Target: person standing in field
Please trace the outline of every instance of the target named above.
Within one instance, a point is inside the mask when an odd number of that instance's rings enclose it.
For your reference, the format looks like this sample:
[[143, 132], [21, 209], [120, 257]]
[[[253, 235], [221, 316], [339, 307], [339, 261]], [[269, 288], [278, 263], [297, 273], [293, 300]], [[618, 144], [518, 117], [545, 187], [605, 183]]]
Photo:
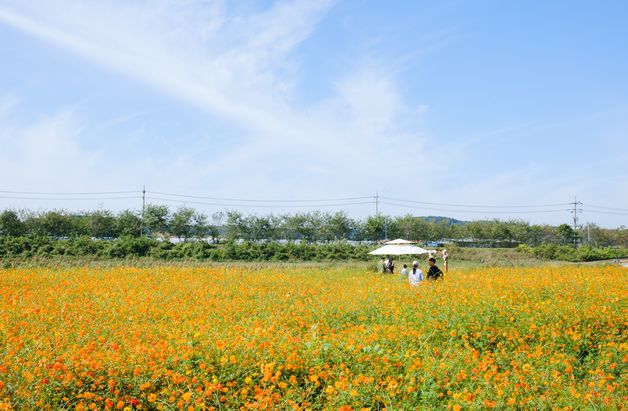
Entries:
[[409, 273], [408, 276], [409, 283], [411, 286], [415, 286], [419, 284], [424, 278], [423, 272], [419, 269], [417, 261], [415, 261], [414, 260], [412, 269]]
[[408, 275], [408, 271], [407, 264], [403, 264], [403, 267], [400, 273], [400, 275], [399, 279], [402, 280]]
[[377, 265], [377, 270], [379, 274], [384, 274], [386, 269], [386, 262], [384, 257], [382, 256], [378, 262]]
[[435, 280], [442, 279], [443, 277], [443, 273], [435, 264], [436, 260], [432, 257], [433, 258], [429, 258], [428, 263], [430, 267], [427, 274], [427, 279], [430, 280]]
[[448, 271], [448, 266], [449, 254], [447, 250], [445, 248], [442, 253], [443, 258], [444, 262], [445, 273], [449, 272]]
[[389, 273], [392, 274], [394, 274], [394, 259], [391, 257], [389, 257], [387, 264], [387, 268]]

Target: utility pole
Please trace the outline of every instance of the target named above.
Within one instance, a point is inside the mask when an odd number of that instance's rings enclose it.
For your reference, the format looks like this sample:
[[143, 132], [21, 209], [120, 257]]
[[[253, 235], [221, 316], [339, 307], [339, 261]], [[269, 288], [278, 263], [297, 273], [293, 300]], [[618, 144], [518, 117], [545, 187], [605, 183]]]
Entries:
[[375, 215], [378, 216], [379, 216], [379, 196], [377, 191], [375, 197], [374, 195], [375, 203], [375, 211], [376, 211]]
[[577, 197], [574, 197], [574, 202], [570, 203], [573, 207], [572, 211], [571, 212], [573, 216], [573, 221], [574, 227], [573, 225], [574, 235], [574, 248], [578, 247], [577, 246], [577, 242], [578, 235], [577, 237], [578, 221], [578, 213], [582, 213], [582, 209], [578, 208], [584, 203], [577, 201]]
[[144, 234], [144, 218], [145, 210], [146, 194], [145, 185], [143, 185], [142, 196], [142, 208], [141, 219], [140, 232], [140, 236], [143, 236]]

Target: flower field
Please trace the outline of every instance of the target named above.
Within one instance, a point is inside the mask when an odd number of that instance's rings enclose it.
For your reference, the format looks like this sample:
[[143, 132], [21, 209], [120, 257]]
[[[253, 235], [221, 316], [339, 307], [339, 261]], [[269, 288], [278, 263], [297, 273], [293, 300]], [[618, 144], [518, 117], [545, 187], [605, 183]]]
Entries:
[[628, 270], [618, 267], [489, 268], [448, 273], [445, 281], [410, 287], [395, 276], [382, 276], [351, 267], [243, 267], [180, 268], [161, 266], [150, 268], [0, 269], [0, 409], [123, 409], [373, 409], [625, 409], [628, 402]]

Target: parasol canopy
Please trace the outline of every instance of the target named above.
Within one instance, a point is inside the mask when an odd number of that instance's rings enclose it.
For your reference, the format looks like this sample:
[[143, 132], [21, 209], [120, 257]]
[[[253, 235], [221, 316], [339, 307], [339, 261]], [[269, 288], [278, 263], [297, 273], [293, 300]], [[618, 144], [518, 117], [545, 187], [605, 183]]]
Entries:
[[397, 239], [393, 240], [387, 241], [384, 243], [387, 245], [397, 245], [414, 244], [412, 243], [414, 242], [403, 239]]
[[426, 249], [407, 243], [390, 244], [390, 242], [385, 245], [377, 249], [370, 252], [369, 254], [374, 255], [418, 255], [428, 253]]

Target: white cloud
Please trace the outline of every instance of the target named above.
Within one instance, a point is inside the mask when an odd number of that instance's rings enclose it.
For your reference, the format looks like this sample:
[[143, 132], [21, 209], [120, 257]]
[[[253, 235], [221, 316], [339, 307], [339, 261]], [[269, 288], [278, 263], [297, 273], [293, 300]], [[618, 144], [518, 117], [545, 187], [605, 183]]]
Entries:
[[[392, 79], [373, 65], [358, 67], [337, 84], [337, 93], [318, 105], [302, 110], [290, 105], [294, 65], [290, 53], [311, 34], [315, 26], [332, 4], [329, 0], [304, 1], [300, 0], [279, 2], [258, 14], [231, 15], [221, 2], [186, 2], [183, 8], [178, 2], [160, 1], [150, 5], [107, 2], [75, 3], [58, 0], [53, 2], [9, 3], [0, 8], [0, 20], [99, 64], [128, 75], [230, 122], [247, 136], [247, 144], [202, 168], [207, 174], [216, 173], [231, 177], [224, 187], [236, 185], [252, 189], [262, 182], [278, 184], [277, 190], [290, 190], [290, 186], [281, 186], [282, 179], [292, 184], [294, 179], [284, 175], [292, 172], [303, 184], [304, 195], [333, 175], [339, 182], [354, 184], [356, 190], [365, 190], [386, 182], [381, 167], [395, 167], [401, 162], [400, 149], [420, 157], [421, 140], [413, 130], [408, 131], [398, 127], [412, 111], [405, 108]], [[238, 170], [254, 166], [262, 171], [255, 178]], [[337, 182], [335, 190], [348, 190]]]
[[48, 117], [44, 117], [26, 126], [20, 126], [11, 122], [7, 117], [11, 110], [7, 110], [4, 116], [0, 114], [0, 143], [3, 148], [0, 152], [0, 173], [4, 176], [11, 176], [10, 187], [33, 187], [36, 181], [43, 188], [58, 184], [59, 180], [75, 180], [88, 170], [95, 159], [80, 149], [78, 139], [81, 134], [81, 126], [76, 116], [71, 112], [62, 112]]
[[164, 92], [196, 105], [203, 109], [255, 130], [277, 131], [283, 109], [276, 93], [279, 84], [283, 87], [285, 79], [276, 75], [286, 63], [285, 58], [292, 49], [307, 37], [329, 4], [328, 0], [283, 2], [262, 13], [249, 16], [225, 16], [220, 2], [187, 2], [185, 8], [175, 1], [156, 1], [149, 4], [124, 2], [73, 2], [57, 0], [50, 2], [13, 2], [0, 7], [0, 20], [19, 29], [73, 52], [96, 63], [133, 77]]
[[[40, 116], [24, 124], [17, 120], [15, 115], [24, 103], [13, 97], [0, 96], [0, 183], [3, 190], [18, 191], [61, 192], [116, 190], [129, 187], [128, 181], [129, 175], [136, 175], [137, 169], [133, 167], [122, 168], [120, 162], [112, 161], [116, 157], [108, 156], [106, 144], [97, 149], [86, 147], [86, 140], [90, 130], [76, 110], [68, 109]], [[95, 203], [68, 203], [58, 202], [51, 205], [58, 204], [63, 207], [77, 205], [93, 206]], [[14, 205], [19, 205], [20, 201], [10, 201]], [[4, 205], [10, 200], [20, 199], [3, 199]], [[29, 206], [36, 203], [24, 203]]]
[[0, 96], [0, 119], [4, 118], [9, 112], [18, 102], [19, 100], [14, 96], [7, 95], [3, 96]]

